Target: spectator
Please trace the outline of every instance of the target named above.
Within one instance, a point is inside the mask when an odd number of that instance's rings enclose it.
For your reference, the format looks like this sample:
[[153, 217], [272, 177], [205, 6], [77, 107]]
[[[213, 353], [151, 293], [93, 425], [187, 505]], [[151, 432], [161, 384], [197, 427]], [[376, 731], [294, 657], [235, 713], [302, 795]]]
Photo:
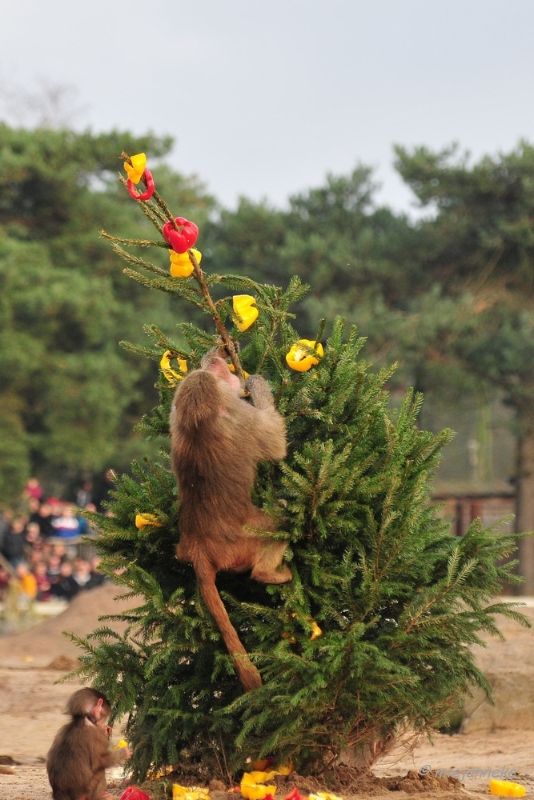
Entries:
[[73, 577], [78, 585], [80, 590], [84, 589], [87, 590], [93, 588], [92, 581], [91, 568], [89, 562], [82, 558], [77, 558], [74, 560]]
[[43, 491], [40, 485], [39, 481], [36, 477], [32, 477], [28, 479], [26, 486], [24, 490], [24, 494], [29, 498], [33, 498], [40, 501], [43, 495]]
[[16, 567], [16, 574], [18, 581], [18, 587], [21, 594], [24, 595], [28, 602], [35, 599], [37, 595], [37, 582], [35, 576], [30, 571], [26, 562], [20, 561]]
[[51, 554], [55, 555], [59, 557], [61, 563], [68, 559], [67, 549], [65, 544], [61, 541], [57, 541], [52, 544]]
[[105, 512], [106, 509], [102, 505], [108, 501], [110, 493], [114, 487], [114, 474], [112, 469], [107, 469], [103, 475], [100, 487], [94, 494], [93, 501], [99, 512]]
[[92, 504], [93, 496], [93, 486], [91, 481], [85, 480], [81, 485], [76, 491], [76, 504], [79, 508], [84, 509], [90, 504]]
[[79, 592], [80, 588], [76, 581], [74, 579], [72, 573], [72, 567], [69, 561], [65, 561], [60, 566], [60, 571], [57, 583], [52, 583], [51, 592], [54, 597], [60, 598], [69, 601]]
[[40, 529], [38, 524], [34, 522], [28, 522], [25, 528], [25, 557], [26, 561], [29, 561], [32, 552], [36, 546], [40, 544]]
[[76, 516], [74, 506], [67, 504], [64, 507], [62, 515], [53, 520], [52, 524], [54, 531], [54, 535], [66, 540], [73, 539], [79, 537], [81, 530], [80, 522]]
[[99, 556], [95, 556], [90, 562], [91, 568], [92, 588], [96, 588], [100, 586], [107, 580], [107, 576], [103, 573], [97, 570], [99, 565], [100, 565], [101, 559]]
[[47, 575], [50, 582], [52, 584], [58, 583], [60, 579], [60, 571], [62, 560], [60, 556], [52, 552], [48, 559], [47, 566]]
[[23, 517], [13, 518], [11, 526], [7, 533], [5, 534], [2, 549], [2, 553], [12, 566], [16, 567], [24, 558], [24, 554], [26, 542], [25, 535], [25, 521]]
[[29, 519], [32, 521], [33, 517], [37, 515], [40, 507], [42, 503], [36, 498], [31, 497], [27, 499], [27, 504], [26, 504], [28, 512], [30, 515]]
[[54, 534], [52, 509], [50, 503], [44, 502], [39, 508], [38, 510], [30, 515], [30, 522], [37, 522], [39, 525], [41, 536], [46, 539]]
[[39, 601], [47, 601], [51, 596], [51, 583], [47, 573], [47, 566], [44, 561], [40, 561], [34, 566], [33, 573], [35, 576], [37, 587], [37, 594], [36, 599]]
[[39, 563], [43, 562], [46, 566], [48, 555], [42, 542], [38, 541], [33, 547], [29, 554], [27, 560], [29, 564], [31, 570], [34, 571], [35, 566]]
[[0, 515], [0, 552], [3, 552], [2, 549], [5, 536], [10, 528], [14, 513], [11, 509], [5, 509]]

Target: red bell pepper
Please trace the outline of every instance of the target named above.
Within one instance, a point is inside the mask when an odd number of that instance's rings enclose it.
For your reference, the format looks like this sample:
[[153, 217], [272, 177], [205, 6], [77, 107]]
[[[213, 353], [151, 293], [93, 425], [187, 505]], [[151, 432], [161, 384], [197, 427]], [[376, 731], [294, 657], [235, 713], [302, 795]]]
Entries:
[[129, 786], [123, 793], [120, 798], [120, 800], [150, 800], [150, 797], [138, 787], [134, 786]]
[[300, 794], [298, 790], [297, 786], [295, 786], [292, 792], [287, 795], [284, 799], [285, 800], [304, 800], [304, 799]]
[[176, 231], [171, 221], [164, 224], [162, 233], [165, 239], [175, 252], [182, 254], [192, 247], [193, 247], [197, 239], [199, 231], [196, 224], [178, 216], [175, 220], [176, 224], [182, 229]]
[[145, 169], [143, 174], [146, 181], [146, 191], [142, 193], [138, 193], [135, 188], [133, 181], [128, 178], [127, 184], [127, 188], [132, 198], [136, 200], [150, 200], [155, 189], [155, 183], [151, 172], [147, 169]]

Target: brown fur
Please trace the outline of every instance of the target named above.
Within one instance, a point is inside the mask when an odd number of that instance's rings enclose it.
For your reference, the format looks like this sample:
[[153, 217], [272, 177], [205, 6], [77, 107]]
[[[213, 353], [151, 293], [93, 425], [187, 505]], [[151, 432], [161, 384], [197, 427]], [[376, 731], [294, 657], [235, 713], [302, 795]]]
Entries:
[[[178, 559], [193, 564], [201, 593], [220, 630], [245, 691], [261, 686], [261, 676], [250, 660], [228, 616], [215, 584], [216, 573], [220, 571], [241, 572], [252, 570], [251, 577], [264, 583], [283, 583], [292, 579], [288, 566], [280, 568], [287, 543], [267, 536], [275, 530], [272, 520], [251, 502], [251, 492], [259, 460], [283, 459], [286, 453], [285, 422], [275, 408], [269, 385], [261, 376], [250, 376], [246, 383], [253, 405], [241, 398], [239, 380], [231, 374], [225, 361], [209, 353], [202, 369], [193, 371], [179, 385], [173, 403], [170, 420], [172, 465], [179, 485], [180, 505]], [[261, 529], [267, 535], [259, 535], [245, 530], [245, 525]]]
[[47, 770], [54, 800], [101, 800], [106, 791], [105, 769], [124, 762], [130, 755], [129, 748], [121, 748], [115, 751], [110, 750], [106, 722], [111, 710], [109, 702], [103, 694], [91, 688], [85, 688], [73, 693], [67, 704], [67, 712], [71, 717], [71, 721], [61, 728], [55, 738], [47, 758]]

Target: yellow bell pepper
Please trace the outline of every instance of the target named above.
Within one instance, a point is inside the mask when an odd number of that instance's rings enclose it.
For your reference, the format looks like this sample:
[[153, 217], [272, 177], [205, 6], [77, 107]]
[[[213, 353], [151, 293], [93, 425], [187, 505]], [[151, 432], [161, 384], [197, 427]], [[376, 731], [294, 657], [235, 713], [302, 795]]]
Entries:
[[156, 527], [162, 527], [162, 524], [156, 516], [147, 512], [142, 514], [137, 514], [135, 518], [135, 523], [136, 527], [140, 530], [149, 525]]
[[264, 784], [266, 781], [271, 780], [279, 773], [273, 770], [271, 771], [252, 771], [249, 773], [244, 773], [248, 775], [248, 780], [250, 780], [257, 784]]
[[489, 786], [491, 793], [503, 797], [524, 797], [526, 793], [526, 790], [524, 786], [520, 784], [508, 781], [492, 779]]
[[[170, 252], [170, 274], [174, 277], [188, 277], [192, 274], [194, 267], [187, 251], [181, 254], [180, 254], [172, 250]], [[198, 264], [200, 264], [202, 257], [202, 253], [195, 249], [190, 249]]]
[[284, 776], [290, 775], [293, 771], [294, 769], [293, 765], [290, 761], [287, 765], [283, 765], [278, 767], [278, 774]]
[[314, 620], [312, 622], [312, 633], [310, 637], [310, 641], [314, 641], [314, 640], [322, 635], [322, 630]]
[[113, 749], [117, 749], [124, 748], [128, 747], [128, 743], [124, 739], [120, 739]]
[[321, 344], [311, 340], [301, 339], [298, 343], [294, 344], [286, 355], [286, 361], [289, 367], [296, 371], [303, 372], [307, 371], [314, 365], [319, 364], [319, 359], [308, 353], [303, 347], [303, 345], [315, 350], [320, 357], [324, 356], [324, 351]]
[[197, 787], [184, 787], [178, 784], [172, 784], [172, 794], [173, 800], [207, 800], [210, 796], [209, 788]]
[[342, 798], [333, 794], [324, 792], [317, 792], [317, 793], [309, 795], [308, 800], [342, 800]]
[[170, 350], [166, 350], [160, 361], [160, 367], [166, 379], [173, 384], [182, 379], [188, 371], [186, 359], [177, 359], [180, 370], [180, 373], [171, 368], [170, 363], [173, 356]]
[[255, 305], [256, 301], [254, 297], [247, 295], [238, 295], [233, 297], [233, 309], [238, 319], [234, 320], [237, 328], [242, 332], [248, 329], [255, 321], [259, 314], [259, 310]]
[[[256, 783], [253, 777], [253, 773], [244, 773], [241, 782], [240, 789], [242, 796], [246, 798], [246, 800], [264, 800], [268, 795], [275, 796], [277, 787], [274, 785], [264, 785]], [[256, 775], [269, 775], [272, 773], [256, 773]]]
[[125, 161], [124, 164], [124, 168], [127, 173], [130, 180], [135, 184], [139, 183], [146, 168], [147, 157], [145, 153], [140, 153], [130, 157], [131, 165]]

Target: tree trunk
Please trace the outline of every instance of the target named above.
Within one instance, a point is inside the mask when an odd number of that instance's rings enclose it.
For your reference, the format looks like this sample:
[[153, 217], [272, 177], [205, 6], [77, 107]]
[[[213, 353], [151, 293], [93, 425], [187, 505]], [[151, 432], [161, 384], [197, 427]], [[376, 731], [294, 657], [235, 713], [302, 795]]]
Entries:
[[[515, 527], [516, 532], [534, 531], [534, 427], [530, 427], [518, 440], [517, 477], [516, 512]], [[519, 573], [524, 577], [525, 581], [518, 589], [518, 593], [525, 595], [534, 595], [534, 537], [530, 537], [519, 542]]]

